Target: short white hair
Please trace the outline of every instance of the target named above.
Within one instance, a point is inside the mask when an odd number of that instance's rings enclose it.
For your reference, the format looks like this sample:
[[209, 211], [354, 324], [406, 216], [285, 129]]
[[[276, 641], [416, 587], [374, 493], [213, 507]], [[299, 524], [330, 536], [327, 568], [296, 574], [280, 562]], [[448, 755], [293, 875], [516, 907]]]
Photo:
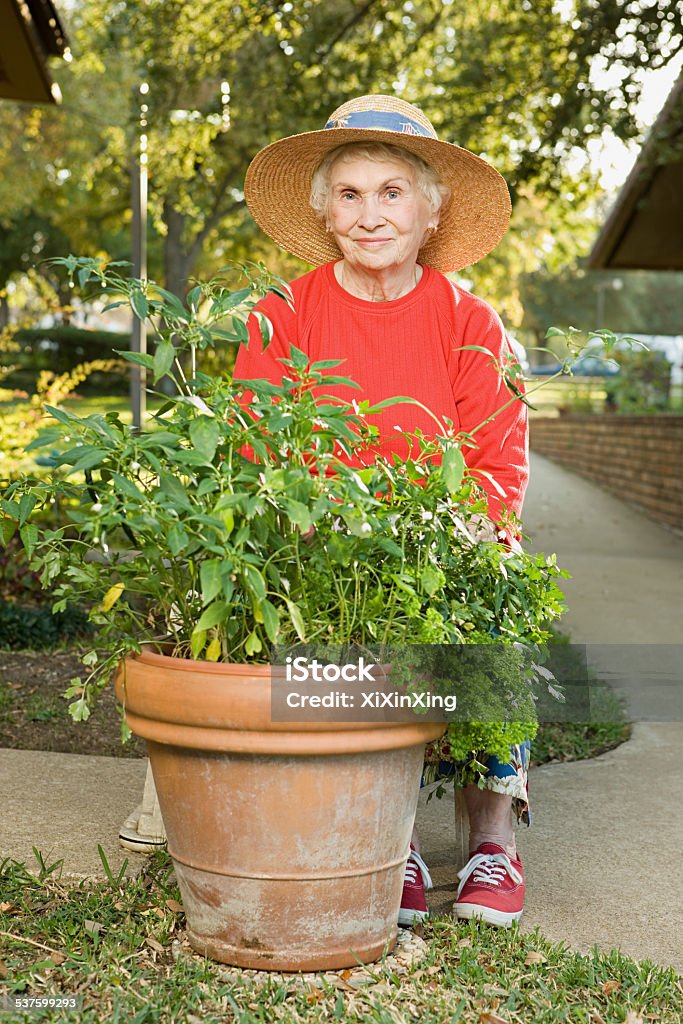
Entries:
[[417, 186], [428, 200], [432, 214], [437, 214], [450, 198], [450, 189], [441, 181], [437, 172], [419, 156], [400, 146], [376, 142], [353, 142], [344, 144], [333, 149], [326, 155], [313, 173], [311, 187], [310, 204], [321, 220], [326, 221], [329, 212], [330, 190], [330, 176], [332, 168], [337, 162], [359, 158], [364, 158], [375, 161], [390, 160], [399, 160], [414, 169]]

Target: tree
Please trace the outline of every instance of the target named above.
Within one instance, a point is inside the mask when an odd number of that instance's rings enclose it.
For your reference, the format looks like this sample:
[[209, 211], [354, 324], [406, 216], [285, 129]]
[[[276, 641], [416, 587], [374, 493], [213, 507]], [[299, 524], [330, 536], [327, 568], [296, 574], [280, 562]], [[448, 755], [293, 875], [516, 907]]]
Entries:
[[[130, 168], [137, 132], [136, 85], [148, 81], [151, 216], [156, 242], [151, 254], [150, 272], [180, 294], [192, 274], [209, 272], [232, 258], [267, 256], [274, 269], [302, 269], [281, 255], [273, 263], [272, 250], [246, 215], [241, 188], [249, 159], [265, 144], [278, 137], [320, 127], [332, 109], [351, 96], [370, 91], [396, 92], [424, 107], [442, 137], [482, 153], [507, 176], [515, 203], [513, 230], [494, 255], [467, 275], [491, 300], [507, 307], [511, 322], [521, 321], [520, 275], [546, 265], [560, 266], [576, 255], [578, 229], [587, 248], [597, 186], [586, 168], [577, 172], [566, 157], [582, 150], [588, 138], [608, 126], [623, 138], [637, 132], [632, 112], [641, 68], [666, 64], [683, 46], [683, 8], [673, 0], [577, 0], [571, 12], [553, 0], [472, 0], [468, 5], [435, 0], [242, 0], [145, 0], [124, 0], [114, 5], [102, 0], [75, 5], [68, 18], [75, 60], [58, 75], [65, 100], [61, 110], [22, 110], [7, 105], [0, 115], [3, 137], [15, 139], [0, 160], [15, 172], [0, 188], [0, 208], [9, 216], [26, 213], [25, 183], [29, 182], [30, 205], [70, 238], [73, 249], [125, 257]], [[608, 65], [619, 73], [601, 85], [590, 71]]]
[[522, 299], [524, 310], [523, 328], [534, 333], [540, 345], [549, 326], [574, 326], [582, 331], [602, 326], [624, 334], [675, 335], [683, 334], [683, 316], [681, 310], [683, 274], [640, 271], [625, 271], [617, 273], [591, 272], [579, 267], [572, 274], [554, 275], [540, 273], [527, 276], [522, 282]]

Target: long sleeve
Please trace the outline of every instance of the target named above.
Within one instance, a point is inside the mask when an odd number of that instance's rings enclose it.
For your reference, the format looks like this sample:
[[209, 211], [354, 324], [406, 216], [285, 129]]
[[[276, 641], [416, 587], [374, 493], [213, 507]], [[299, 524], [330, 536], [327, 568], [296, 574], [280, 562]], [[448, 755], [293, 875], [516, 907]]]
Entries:
[[[506, 385], [496, 364], [505, 365], [513, 355], [500, 318], [487, 304], [477, 301], [468, 305], [466, 318], [458, 333], [453, 381], [455, 398], [461, 430], [467, 432], [476, 431], [474, 438], [475, 446], [464, 449], [467, 464], [475, 473], [488, 496], [490, 516], [496, 521], [503, 521], [506, 507], [519, 516], [528, 482], [528, 440], [527, 407]], [[487, 349], [486, 353], [465, 348], [468, 345]], [[498, 488], [490, 480], [484, 473], [491, 474]], [[490, 422], [485, 421], [497, 412]]]

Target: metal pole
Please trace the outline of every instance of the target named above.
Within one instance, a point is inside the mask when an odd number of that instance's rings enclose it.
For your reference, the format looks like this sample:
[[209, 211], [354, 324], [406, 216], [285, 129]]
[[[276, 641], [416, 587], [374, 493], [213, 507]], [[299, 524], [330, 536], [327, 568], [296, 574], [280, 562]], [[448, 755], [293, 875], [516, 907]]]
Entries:
[[[148, 91], [148, 84], [144, 82], [133, 89], [134, 103], [139, 104], [139, 129], [136, 150], [132, 164], [131, 187], [132, 225], [132, 261], [134, 278], [147, 279], [147, 201], [148, 187], [147, 164], [147, 119], [148, 105], [143, 101]], [[144, 367], [131, 364], [130, 391], [133, 428], [139, 430], [143, 426], [146, 408], [146, 371]], [[147, 349], [146, 324], [133, 313], [131, 340], [131, 351], [145, 354]]]

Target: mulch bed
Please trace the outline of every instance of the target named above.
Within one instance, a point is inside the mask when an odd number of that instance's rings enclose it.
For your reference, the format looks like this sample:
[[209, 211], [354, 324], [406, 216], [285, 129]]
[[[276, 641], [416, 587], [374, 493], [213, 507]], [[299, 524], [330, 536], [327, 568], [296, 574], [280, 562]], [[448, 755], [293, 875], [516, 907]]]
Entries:
[[88, 722], [74, 722], [69, 715], [68, 702], [62, 695], [73, 677], [83, 675], [79, 657], [72, 651], [52, 651], [48, 653], [20, 653], [0, 651], [0, 747], [21, 749], [133, 758], [146, 757], [145, 742], [133, 736], [125, 745], [121, 740], [119, 707], [111, 685], [102, 693]]

